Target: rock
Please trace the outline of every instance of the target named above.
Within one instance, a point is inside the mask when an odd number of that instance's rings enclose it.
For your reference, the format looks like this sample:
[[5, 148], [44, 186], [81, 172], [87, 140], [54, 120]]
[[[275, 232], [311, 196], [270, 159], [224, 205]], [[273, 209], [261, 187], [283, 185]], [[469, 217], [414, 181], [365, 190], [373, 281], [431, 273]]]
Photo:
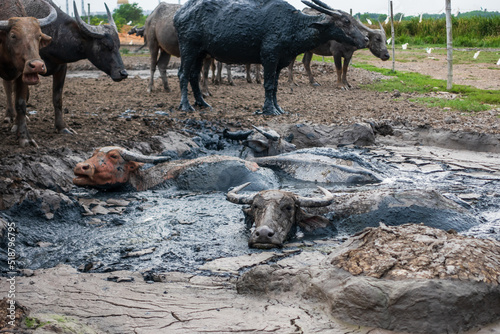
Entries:
[[161, 136], [153, 136], [151, 139], [156, 142], [162, 152], [162, 155], [167, 155], [171, 156], [175, 158], [181, 157], [187, 154], [193, 150], [200, 148], [195, 142], [188, 137], [177, 132], [173, 131], [168, 131], [165, 135]]
[[291, 126], [286, 129], [280, 131], [288, 133], [284, 137], [289, 136], [293, 138], [292, 143], [296, 145], [297, 149], [313, 147], [318, 147], [344, 145], [370, 146], [375, 144], [375, 135], [370, 124], [366, 123], [357, 123], [348, 127], [344, 126], [310, 125], [295, 125]]
[[153, 253], [155, 251], [156, 247], [152, 247], [150, 248], [149, 248], [137, 251], [125, 253], [124, 257], [137, 257], [142, 256], [144, 255]]
[[261, 253], [250, 254], [238, 257], [223, 258], [214, 260], [206, 263], [198, 269], [203, 270], [208, 270], [212, 272], [222, 273], [227, 272], [236, 274], [240, 270], [244, 268], [253, 266], [261, 263], [265, 263], [278, 255], [273, 252], [265, 252]]
[[[260, 265], [246, 272], [237, 282], [237, 288], [240, 293], [263, 294], [268, 298], [277, 298], [288, 291], [309, 301], [314, 301], [325, 306], [335, 318], [355, 324], [373, 326], [395, 331], [430, 334], [463, 332], [473, 328], [500, 320], [500, 287], [499, 282], [500, 242], [467, 237], [420, 225], [408, 224], [397, 227], [390, 227], [383, 225], [377, 228], [369, 228], [351, 238], [328, 256], [315, 253], [309, 256], [305, 253], [278, 262], [274, 265]], [[302, 263], [309, 263], [305, 268]]]

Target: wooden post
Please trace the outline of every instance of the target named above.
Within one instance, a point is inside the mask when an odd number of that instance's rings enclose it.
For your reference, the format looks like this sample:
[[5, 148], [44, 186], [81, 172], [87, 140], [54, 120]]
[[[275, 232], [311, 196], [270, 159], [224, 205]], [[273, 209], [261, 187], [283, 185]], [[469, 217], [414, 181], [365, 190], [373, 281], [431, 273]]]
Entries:
[[453, 57], [452, 55], [453, 51], [452, 42], [452, 32], [451, 9], [451, 0], [446, 0], [446, 23], [447, 45], [447, 65], [448, 69], [447, 84], [447, 90], [451, 90], [452, 86], [453, 74], [453, 66], [452, 61]]
[[394, 25], [393, 6], [393, 1], [391, 0], [390, 3], [390, 14], [391, 28], [391, 32], [392, 52], [392, 70], [394, 73], [395, 69], [395, 38]]
[[88, 23], [90, 26], [90, 3], [88, 3], [88, 9], [87, 13]]

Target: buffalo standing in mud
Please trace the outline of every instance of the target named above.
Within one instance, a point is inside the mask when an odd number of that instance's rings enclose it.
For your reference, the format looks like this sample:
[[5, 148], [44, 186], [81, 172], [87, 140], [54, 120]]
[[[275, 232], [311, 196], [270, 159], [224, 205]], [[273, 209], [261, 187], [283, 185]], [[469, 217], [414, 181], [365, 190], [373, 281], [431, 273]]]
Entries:
[[[74, 130], [68, 127], [63, 118], [62, 101], [64, 84], [67, 70], [67, 63], [75, 62], [86, 58], [95, 66], [110, 76], [113, 81], [120, 81], [128, 77], [119, 50], [120, 44], [117, 29], [111, 14], [106, 5], [109, 25], [93, 26], [83, 22], [78, 13], [75, 2], [74, 6], [75, 20], [57, 7], [52, 1], [48, 0], [57, 12], [57, 19], [51, 24], [43, 26], [42, 32], [53, 37], [51, 44], [40, 51], [40, 56], [44, 60], [47, 70], [44, 76], [53, 76], [53, 102], [55, 117], [55, 128], [58, 133], [75, 134]], [[27, 14], [35, 17], [46, 16], [48, 12], [44, 7], [44, 0], [22, 0], [26, 9]], [[9, 82], [4, 82], [8, 105], [6, 119], [11, 120], [13, 113], [11, 96], [12, 88]]]
[[[163, 156], [147, 156], [135, 153], [120, 147], [104, 147], [96, 150], [91, 158], [77, 164], [74, 170], [75, 177], [73, 183], [79, 186], [107, 189], [126, 187], [140, 191], [150, 189], [159, 186], [175, 185], [179, 188], [200, 191], [226, 191], [231, 187], [238, 185], [243, 181], [250, 181], [255, 184], [254, 190], [267, 189], [276, 186], [277, 182], [272, 171], [266, 168], [260, 168], [256, 163], [243, 160], [235, 157], [215, 155], [200, 157], [195, 159], [168, 161], [171, 157]], [[157, 165], [146, 169], [142, 169], [143, 163], [152, 163]]]
[[243, 210], [248, 224], [255, 222], [255, 228], [251, 234], [248, 243], [250, 247], [267, 249], [277, 247], [282, 247], [284, 242], [294, 234], [297, 226], [310, 230], [319, 227], [325, 227], [329, 222], [327, 218], [321, 216], [308, 214], [301, 208], [306, 207], [321, 207], [330, 205], [334, 199], [333, 194], [324, 188], [317, 186], [325, 196], [318, 198], [303, 197], [288, 191], [276, 190], [266, 190], [253, 194], [249, 195], [237, 194], [251, 183], [245, 183], [233, 189], [227, 193], [227, 200], [233, 203], [240, 204], [248, 204], [251, 206]]
[[[317, 54], [323, 56], [333, 56], [337, 75], [337, 88], [348, 90], [351, 87], [346, 78], [349, 65], [354, 52], [360, 48], [346, 43], [342, 43], [335, 40], [331, 40], [311, 50], [305, 52], [302, 61], [306, 70], [311, 85], [317, 86], [319, 85], [314, 79], [310, 66], [313, 54]], [[368, 48], [373, 55], [386, 62], [390, 57], [386, 45], [386, 36], [384, 30], [380, 23], [380, 29], [372, 29], [365, 26], [360, 21], [356, 20], [355, 23], [362, 33], [366, 35], [368, 39], [367, 44], [362, 48]], [[288, 68], [288, 82], [293, 84], [293, 69], [294, 61], [292, 61]], [[302, 11], [309, 15], [316, 15], [320, 12], [310, 8], [306, 8]], [[342, 58], [344, 58], [344, 62], [342, 66]]]
[[47, 72], [46, 64], [40, 57], [39, 50], [49, 44], [53, 38], [41, 32], [41, 27], [48, 25], [56, 19], [57, 15], [56, 10], [44, 0], [41, 4], [47, 8], [48, 13], [45, 18], [39, 20], [28, 16], [22, 3], [18, 0], [9, 0], [0, 2], [0, 77], [4, 80], [6, 88], [10, 87], [8, 94], [9, 107], [6, 111], [10, 121], [14, 118], [14, 110], [11, 97], [11, 85], [15, 84], [15, 108], [16, 112], [14, 129], [17, 133], [20, 146], [24, 147], [29, 144], [37, 146], [36, 142], [31, 138], [26, 123], [26, 105], [29, 93], [28, 85], [33, 85], [39, 83], [39, 75]]
[[285, 67], [299, 54], [312, 49], [329, 40], [334, 39], [360, 47], [366, 45], [366, 38], [354, 24], [354, 20], [349, 14], [332, 9], [318, 0], [313, 1], [318, 5], [305, 1], [303, 2], [327, 15], [313, 16], [305, 15], [283, 0], [244, 0], [240, 1], [222, 0], [190, 0], [174, 15], [174, 24], [178, 33], [181, 55], [181, 65], [178, 73], [181, 91], [180, 109], [184, 111], [194, 110], [188, 100], [188, 82], [190, 83], [195, 99], [195, 105], [202, 108], [210, 106], [203, 98], [199, 85], [199, 75], [204, 57], [209, 55], [225, 63], [262, 64], [264, 69], [265, 100], [262, 113], [269, 115], [277, 115], [285, 113], [278, 104], [276, 97], [279, 73]]

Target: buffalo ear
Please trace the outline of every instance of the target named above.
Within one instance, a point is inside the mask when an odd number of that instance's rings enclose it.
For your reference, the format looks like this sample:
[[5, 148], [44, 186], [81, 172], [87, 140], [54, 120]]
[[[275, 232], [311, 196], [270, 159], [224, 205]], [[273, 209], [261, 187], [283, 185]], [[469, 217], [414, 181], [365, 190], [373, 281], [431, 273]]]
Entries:
[[47, 46], [51, 43], [52, 39], [53, 38], [47, 35], [42, 33], [41, 38], [40, 44], [40, 48], [43, 48]]
[[244, 145], [250, 148], [254, 151], [258, 153], [259, 153], [263, 152], [269, 148], [269, 146], [267, 142], [259, 140], [248, 140], [244, 142]]
[[133, 161], [130, 161], [126, 163], [125, 168], [128, 171], [132, 173], [136, 172], [136, 171], [145, 164]]
[[328, 219], [322, 216], [310, 214], [299, 208], [296, 214], [296, 220], [299, 227], [304, 230], [309, 232], [314, 230], [318, 228], [323, 228], [327, 227], [329, 223]]
[[242, 210], [244, 214], [245, 222], [247, 228], [251, 228], [254, 223], [254, 217], [250, 206], [245, 206]]
[[320, 31], [322, 31], [326, 29], [332, 24], [325, 20], [324, 21], [318, 22], [314, 22], [309, 25], [312, 28], [314, 28]]

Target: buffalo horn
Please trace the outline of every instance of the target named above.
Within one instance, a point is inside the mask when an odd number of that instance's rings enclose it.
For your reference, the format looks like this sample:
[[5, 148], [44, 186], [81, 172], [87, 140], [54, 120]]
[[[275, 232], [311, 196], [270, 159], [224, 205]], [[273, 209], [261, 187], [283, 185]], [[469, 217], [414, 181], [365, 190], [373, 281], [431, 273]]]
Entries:
[[228, 192], [226, 196], [227, 200], [233, 203], [238, 204], [252, 204], [255, 194], [253, 195], [246, 195], [238, 194], [238, 192], [246, 187], [251, 183], [249, 182], [248, 182], [234, 188]]
[[165, 162], [171, 160], [171, 157], [163, 156], [148, 156], [130, 151], [125, 149], [122, 149], [120, 153], [121, 157], [125, 160], [127, 161], [131, 161], [147, 163], [153, 163], [153, 164]]
[[[310, 2], [306, 0], [301, 0], [302, 2], [303, 3], [312, 8], [315, 9], [320, 12], [326, 14], [330, 16], [340, 16], [343, 14], [335, 10], [332, 10]], [[316, 2], [318, 0], [314, 1]]]
[[117, 32], [117, 28], [113, 18], [108, 7], [106, 3], [104, 3], [106, 10], [108, 18], [108, 22], [110, 26], [111, 25]]
[[95, 38], [102, 38], [104, 37], [104, 33], [100, 31], [97, 27], [90, 25], [84, 22], [79, 15], [75, 1], [73, 3], [74, 7], [74, 11], [75, 17], [76, 20], [78, 25], [83, 32], [88, 35]]
[[319, 189], [323, 192], [324, 196], [320, 198], [311, 198], [299, 196], [297, 197], [297, 201], [301, 207], [321, 207], [330, 205], [333, 201], [334, 198], [332, 193], [326, 189], [322, 187], [318, 186], [318, 190]]
[[268, 139], [273, 141], [277, 141], [281, 138], [279, 137], [281, 136], [273, 134], [269, 132], [267, 132], [253, 125], [251, 126], [263, 135]]
[[38, 19], [41, 28], [48, 25], [55, 21], [57, 17], [57, 13], [54, 7], [47, 2], [43, 0], [42, 1], [50, 8], [50, 12], [48, 16], [44, 18]]
[[386, 35], [385, 30], [380, 22], [381, 21], [378, 22], [379, 24], [381, 32], [385, 35], [383, 36], [386, 37]]
[[[41, 27], [45, 26], [53, 22], [57, 17], [57, 13], [54, 7], [50, 5], [50, 4], [43, 0], [41, 1], [46, 4], [50, 8], [50, 12], [48, 16], [44, 18], [38, 19], [40, 26]], [[7, 20], [0, 20], [0, 30], [9, 30], [10, 28], [9, 21]]]

